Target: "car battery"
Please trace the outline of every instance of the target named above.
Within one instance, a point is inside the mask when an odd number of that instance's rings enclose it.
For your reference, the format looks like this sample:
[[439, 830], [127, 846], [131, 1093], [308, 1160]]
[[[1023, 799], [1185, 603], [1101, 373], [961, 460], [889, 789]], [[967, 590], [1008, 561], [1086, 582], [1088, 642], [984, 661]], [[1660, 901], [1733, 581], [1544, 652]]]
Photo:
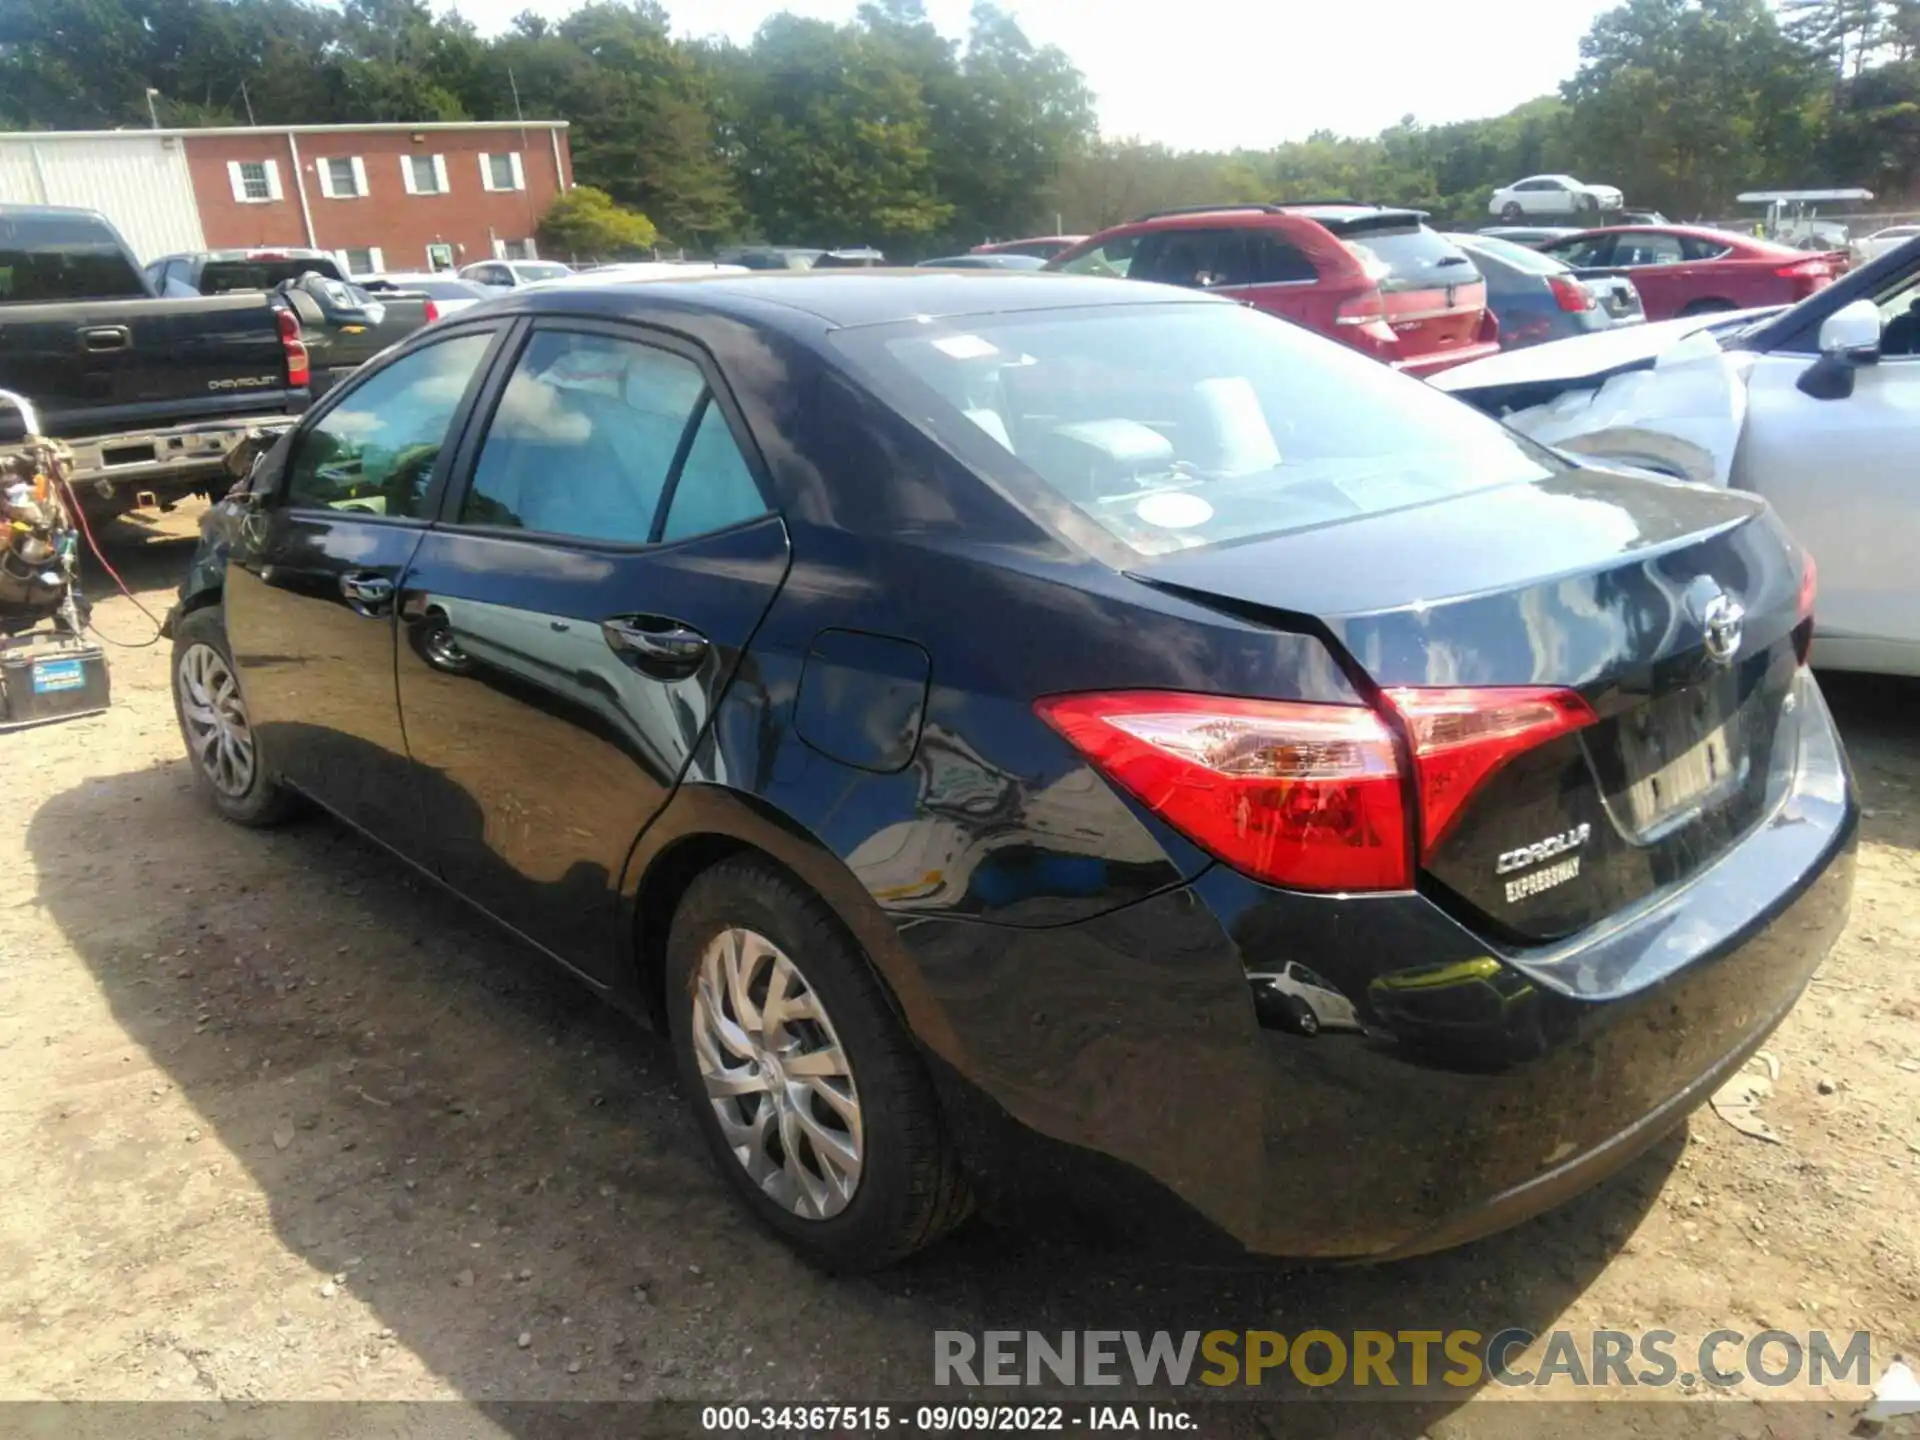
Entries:
[[43, 633], [0, 640], [0, 730], [102, 712], [109, 706], [109, 680], [106, 656], [98, 646], [69, 636]]

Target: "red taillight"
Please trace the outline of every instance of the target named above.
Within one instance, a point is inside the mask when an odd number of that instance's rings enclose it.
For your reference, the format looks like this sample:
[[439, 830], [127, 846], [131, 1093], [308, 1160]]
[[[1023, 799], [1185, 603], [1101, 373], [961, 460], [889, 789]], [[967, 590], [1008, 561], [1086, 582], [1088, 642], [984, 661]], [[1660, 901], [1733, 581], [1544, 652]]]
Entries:
[[1403, 791], [1393, 739], [1379, 716], [1364, 707], [1239, 699], [1148, 691], [1054, 697], [1037, 702], [1036, 711], [1106, 776], [1195, 843], [1255, 878], [1296, 889], [1326, 891], [1403, 889], [1412, 882]]
[[1803, 552], [1803, 565], [1798, 595], [1797, 620], [1793, 635], [1795, 650], [1801, 665], [1809, 661], [1814, 628], [1814, 615], [1818, 584], [1817, 564], [1811, 552]]
[[1387, 701], [1405, 721], [1418, 780], [1422, 854], [1432, 854], [1443, 841], [1470, 796], [1519, 754], [1594, 722], [1595, 715], [1584, 699], [1571, 691], [1525, 687], [1506, 688], [1393, 689], [1386, 692]]
[[433, 299], [429, 298], [424, 301], [423, 309], [424, 319], [423, 323], [429, 324], [438, 320], [441, 313], [437, 304]]
[[1474, 790], [1523, 751], [1592, 722], [1594, 713], [1578, 695], [1554, 689], [1399, 689], [1386, 693], [1393, 711], [1404, 721], [1412, 751], [1414, 784], [1408, 785], [1394, 737], [1381, 715], [1363, 706], [1241, 699], [1146, 691], [1054, 697], [1037, 702], [1036, 711], [1106, 776], [1193, 842], [1255, 879], [1306, 891], [1402, 890], [1412, 883], [1414, 859], [1409, 806], [1418, 806], [1421, 853], [1433, 852]]
[[281, 308], [276, 310], [277, 323], [287, 374], [287, 383], [290, 388], [306, 387], [310, 382], [310, 364], [309, 353], [303, 339], [298, 318], [290, 309]]
[[1594, 297], [1585, 287], [1571, 277], [1556, 274], [1548, 277], [1548, 284], [1560, 311], [1578, 313], [1595, 309]]
[[1795, 262], [1778, 268], [1774, 273], [1781, 278], [1830, 278], [1832, 274], [1832, 264], [1825, 258], [1816, 258]]

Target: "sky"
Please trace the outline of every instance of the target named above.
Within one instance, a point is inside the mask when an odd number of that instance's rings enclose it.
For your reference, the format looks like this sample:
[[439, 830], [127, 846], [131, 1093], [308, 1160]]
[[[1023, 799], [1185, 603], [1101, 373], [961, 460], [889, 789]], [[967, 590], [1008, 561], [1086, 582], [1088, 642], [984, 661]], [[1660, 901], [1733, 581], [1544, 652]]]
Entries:
[[[1578, 41], [1609, 0], [1216, 0], [1002, 0], [1035, 43], [1058, 45], [1082, 71], [1097, 97], [1101, 129], [1111, 137], [1135, 136], [1186, 149], [1267, 148], [1323, 128], [1345, 135], [1372, 135], [1410, 113], [1425, 124], [1495, 115], [1554, 88], [1578, 66]], [[767, 16], [782, 9], [837, 22], [851, 18], [859, 0], [665, 0], [679, 32], [746, 41]], [[555, 18], [575, 8], [575, 0], [456, 0], [456, 8], [486, 34], [503, 29], [524, 8]], [[964, 38], [971, 0], [926, 0], [929, 16], [944, 34]]]

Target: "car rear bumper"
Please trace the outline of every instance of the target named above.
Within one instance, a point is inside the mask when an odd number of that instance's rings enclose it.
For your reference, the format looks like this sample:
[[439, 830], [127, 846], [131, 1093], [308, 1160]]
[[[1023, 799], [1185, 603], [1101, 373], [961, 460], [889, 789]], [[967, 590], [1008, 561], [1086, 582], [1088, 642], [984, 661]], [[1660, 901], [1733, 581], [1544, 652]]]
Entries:
[[221, 472], [227, 457], [253, 430], [282, 430], [296, 424], [297, 416], [264, 415], [256, 417], [203, 421], [177, 426], [63, 440], [71, 456], [69, 475], [82, 504], [111, 501], [118, 493], [149, 491], [171, 494]]
[[[1800, 771], [1780, 806], [1719, 862], [1684, 886], [1555, 951], [1495, 953], [1424, 896], [1314, 897], [1271, 891], [1217, 865], [1187, 885], [1079, 925], [1030, 931], [948, 920], [902, 926], [927, 988], [908, 1006], [937, 1005], [938, 1017], [914, 1016], [984, 1200], [1077, 1215], [1128, 1238], [1301, 1257], [1385, 1259], [1460, 1243], [1556, 1205], [1639, 1154], [1705, 1100], [1783, 1018], [1844, 926], [1850, 902], [1857, 813], [1845, 760], [1816, 686], [1803, 675]], [[1311, 1027], [1296, 1022], [1317, 991], [1290, 978], [1284, 992], [1250, 979], [1293, 966], [1332, 991]]]

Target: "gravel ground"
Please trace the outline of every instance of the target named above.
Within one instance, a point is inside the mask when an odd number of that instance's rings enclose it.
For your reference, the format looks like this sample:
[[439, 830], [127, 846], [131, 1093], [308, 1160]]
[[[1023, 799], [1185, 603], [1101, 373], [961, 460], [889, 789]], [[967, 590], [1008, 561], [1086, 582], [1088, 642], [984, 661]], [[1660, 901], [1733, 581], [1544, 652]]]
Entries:
[[[660, 1045], [366, 843], [325, 820], [262, 836], [224, 825], [196, 800], [173, 724], [164, 645], [111, 652], [116, 700], [105, 716], [0, 737], [0, 776], [21, 828], [4, 836], [6, 923], [0, 939], [0, 1398], [245, 1400], [864, 1399], [925, 1395], [935, 1330], [1483, 1327], [1871, 1331], [1875, 1368], [1920, 1350], [1920, 1105], [1920, 685], [1839, 677], [1829, 684], [1868, 808], [1852, 928], [1769, 1048], [1780, 1070], [1762, 1111], [1779, 1144], [1743, 1135], [1710, 1110], [1615, 1180], [1551, 1216], [1457, 1252], [1375, 1270], [1171, 1269], [976, 1225], [916, 1264], [876, 1277], [832, 1280], [806, 1268], [742, 1217], [709, 1167]], [[1494, 1388], [1396, 1410], [1384, 1434], [1594, 1433], [1592, 1421], [1561, 1410], [1512, 1425], [1514, 1392]], [[190, 554], [191, 515], [150, 530], [118, 525], [113, 556], [156, 612]], [[1796, 1414], [1817, 1434], [1846, 1428], [1862, 1391], [1842, 1384]], [[1640, 1433], [1678, 1433], [1683, 1410], [1721, 1435], [1747, 1407], [1672, 1405]], [[146, 621], [118, 597], [101, 604], [98, 623], [118, 640], [138, 639]], [[507, 1432], [514, 1412], [471, 1410]]]

